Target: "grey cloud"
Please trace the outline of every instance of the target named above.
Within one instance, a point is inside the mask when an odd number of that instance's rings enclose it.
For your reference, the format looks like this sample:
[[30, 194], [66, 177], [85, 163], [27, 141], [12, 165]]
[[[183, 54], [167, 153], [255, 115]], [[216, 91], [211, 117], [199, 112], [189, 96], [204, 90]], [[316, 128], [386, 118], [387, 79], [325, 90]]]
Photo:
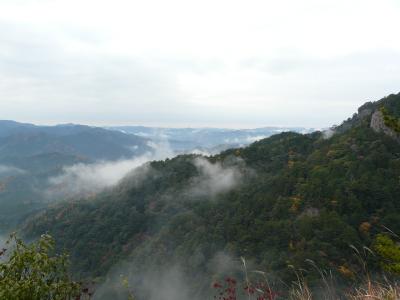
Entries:
[[[34, 122], [87, 122], [104, 125], [119, 124], [178, 124], [182, 126], [200, 126], [223, 123], [239, 127], [274, 125], [324, 127], [339, 123], [353, 113], [357, 107], [367, 100], [377, 100], [386, 94], [398, 92], [400, 52], [382, 49], [327, 59], [312, 57], [294, 49], [287, 49], [268, 57], [257, 56], [236, 63], [220, 58], [192, 58], [169, 55], [134, 57], [106, 53], [103, 43], [107, 45], [107, 37], [83, 28], [68, 27], [44, 28], [6, 22], [0, 22], [0, 96], [2, 107], [2, 118]], [[186, 90], [180, 86], [179, 79], [187, 73], [198, 75], [200, 82], [210, 74], [223, 76], [230, 73], [245, 74], [249, 70], [256, 71], [254, 88], [244, 91], [242, 96], [239, 92], [230, 94], [228, 89], [214, 95], [213, 88], [196, 91], [197, 82], [192, 82], [193, 86]], [[240, 98], [236, 107], [234, 98], [230, 104], [210, 105], [211, 101], [229, 103], [230, 97]], [[309, 110], [318, 111], [329, 108], [330, 114], [310, 114]], [[258, 100], [254, 107], [246, 104], [247, 98]], [[82, 44], [82, 48], [70, 49], [69, 45]], [[203, 106], [200, 100], [203, 96], [206, 102]]]
[[67, 120], [73, 118], [87, 119], [95, 121], [108, 120], [115, 114], [114, 121], [128, 120], [139, 123], [150, 119], [157, 120], [161, 114], [166, 113], [173, 107], [185, 107], [182, 103], [182, 97], [174, 81], [174, 74], [151, 65], [134, 58], [110, 56], [91, 51], [90, 56], [84, 52], [73, 53], [64, 49], [62, 41], [54, 38], [54, 33], [43, 33], [6, 23], [0, 23], [0, 34], [2, 42], [0, 48], [0, 97], [4, 100], [5, 114], [9, 108], [15, 109], [15, 101], [21, 104], [19, 114], [39, 118], [53, 118]]
[[246, 68], [258, 69], [276, 75], [282, 75], [299, 72], [324, 72], [328, 73], [345, 72], [356, 72], [362, 70], [363, 72], [361, 79], [367, 76], [373, 76], [378, 75], [370, 71], [375, 70], [375, 71], [400, 70], [399, 64], [393, 64], [400, 61], [400, 53], [396, 51], [382, 50], [362, 52], [339, 56], [332, 58], [320, 58], [313, 56], [308, 56], [293, 49], [284, 51], [274, 56], [268, 58], [260, 57], [249, 58], [242, 61], [241, 65]]

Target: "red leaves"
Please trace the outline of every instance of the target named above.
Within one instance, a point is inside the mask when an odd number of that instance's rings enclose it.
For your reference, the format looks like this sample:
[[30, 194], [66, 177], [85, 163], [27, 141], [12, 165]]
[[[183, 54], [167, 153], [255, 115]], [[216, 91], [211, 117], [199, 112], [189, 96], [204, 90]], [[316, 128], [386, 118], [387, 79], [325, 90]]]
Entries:
[[235, 279], [228, 277], [225, 280], [225, 286], [217, 282], [214, 283], [213, 286], [216, 289], [220, 290], [218, 296], [214, 296], [214, 299], [223, 300], [236, 300], [237, 298], [237, 292], [236, 285], [237, 283]]
[[218, 289], [223, 287], [220, 283], [216, 282], [213, 284], [213, 288], [216, 289]]
[[[214, 289], [218, 290], [218, 295], [213, 298], [219, 300], [237, 300], [238, 298], [237, 291], [238, 293], [237, 285], [237, 281], [233, 278], [227, 277], [222, 284], [218, 282], [214, 282], [212, 286]], [[278, 298], [278, 293], [269, 288], [266, 283], [258, 283], [254, 285], [250, 283], [243, 287], [243, 291], [247, 294], [252, 296], [252, 299], [259, 300], [274, 300]]]
[[256, 285], [249, 284], [249, 286], [246, 286], [245, 289], [251, 295], [258, 294], [256, 299], [259, 300], [273, 300], [277, 298], [278, 297], [278, 293], [272, 290], [266, 283], [262, 282], [261, 283], [257, 283]]

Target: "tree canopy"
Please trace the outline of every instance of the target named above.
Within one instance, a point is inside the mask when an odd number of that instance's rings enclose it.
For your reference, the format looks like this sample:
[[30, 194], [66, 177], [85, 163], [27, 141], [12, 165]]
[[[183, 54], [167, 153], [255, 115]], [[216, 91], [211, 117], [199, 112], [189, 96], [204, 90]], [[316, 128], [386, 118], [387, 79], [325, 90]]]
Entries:
[[80, 294], [80, 284], [72, 281], [68, 273], [68, 256], [65, 254], [60, 255], [54, 254], [54, 240], [48, 235], [43, 235], [34, 243], [27, 245], [13, 233], [7, 244], [0, 252], [0, 299], [9, 300], [62, 300], [77, 299]]

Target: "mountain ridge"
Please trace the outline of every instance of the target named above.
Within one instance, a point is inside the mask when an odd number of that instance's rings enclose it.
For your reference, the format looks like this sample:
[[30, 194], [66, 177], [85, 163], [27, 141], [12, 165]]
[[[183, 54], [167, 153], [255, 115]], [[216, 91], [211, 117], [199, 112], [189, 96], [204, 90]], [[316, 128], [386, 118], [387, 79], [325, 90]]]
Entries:
[[[117, 159], [123, 157], [130, 157], [134, 154], [139, 155], [151, 150], [151, 148], [147, 145], [148, 139], [132, 135], [128, 135], [98, 127], [92, 127], [84, 125], [75, 125], [39, 126], [11, 121], [11, 126], [7, 126], [10, 121], [0, 121], [0, 158], [8, 155], [23, 156], [36, 155], [42, 153], [60, 152], [69, 155], [76, 155], [86, 157], [93, 160], [104, 159]], [[132, 146], [138, 146], [137, 154], [132, 151]]]
[[[29, 238], [49, 231], [58, 241], [58, 248], [70, 251], [75, 273], [84, 276], [103, 276], [114, 267], [118, 270], [118, 262], [129, 261], [132, 280], [140, 286], [140, 279], [136, 276], [155, 266], [168, 266], [168, 262], [178, 261], [187, 276], [193, 278], [193, 295], [199, 295], [207, 289], [207, 284], [198, 278], [212, 278], [218, 274], [211, 268], [213, 259], [221, 252], [234, 257], [245, 257], [253, 262], [259, 270], [270, 270], [282, 278], [291, 278], [288, 265], [301, 269], [307, 268], [306, 260], [311, 260], [321, 268], [328, 268], [339, 276], [344, 276], [341, 270], [348, 270], [352, 274], [361, 271], [350, 245], [371, 247], [376, 235], [386, 228], [400, 233], [400, 204], [397, 199], [400, 194], [400, 147], [396, 140], [371, 128], [371, 115], [381, 106], [385, 106], [393, 117], [399, 118], [400, 93], [366, 106], [374, 108], [367, 114], [350, 118], [334, 129], [335, 133], [328, 138], [320, 131], [304, 135], [290, 132], [281, 133], [254, 143], [247, 147], [226, 150], [215, 156], [182, 155], [168, 160], [148, 163], [130, 174], [116, 187], [93, 198], [60, 204], [27, 221], [23, 228]], [[318, 276], [314, 270], [309, 270], [309, 277]], [[372, 262], [373, 268], [378, 271], [380, 267]]]

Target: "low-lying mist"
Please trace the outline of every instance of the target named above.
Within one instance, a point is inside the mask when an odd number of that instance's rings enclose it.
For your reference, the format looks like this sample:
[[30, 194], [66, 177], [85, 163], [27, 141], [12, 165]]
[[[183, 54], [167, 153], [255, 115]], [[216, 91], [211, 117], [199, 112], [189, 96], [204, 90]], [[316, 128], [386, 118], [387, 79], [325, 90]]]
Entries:
[[101, 161], [94, 163], [87, 164], [81, 163], [70, 166], [64, 167], [62, 173], [49, 179], [49, 186], [45, 193], [48, 199], [63, 198], [69, 198], [96, 193], [115, 185], [126, 175], [130, 172], [149, 161], [161, 160], [178, 155], [172, 151], [167, 143], [160, 143], [156, 144], [152, 142], [148, 144], [153, 148], [153, 151], [140, 156], [114, 161]]
[[219, 293], [213, 287], [214, 282], [223, 282], [226, 278], [231, 277], [243, 279], [244, 275], [242, 262], [223, 252], [218, 252], [204, 265], [204, 269], [200, 271], [191, 270], [180, 261], [166, 262], [162, 265], [148, 265], [144, 268], [140, 269], [133, 263], [128, 261], [122, 262], [108, 273], [104, 282], [96, 288], [94, 300], [105, 300], [109, 299], [120, 300], [126, 300], [129, 293], [134, 299], [143, 300], [186, 300], [190, 299], [197, 300], [211, 299]]
[[26, 171], [16, 167], [8, 165], [1, 165], [0, 163], [0, 176], [6, 176], [17, 175], [26, 173]]
[[[143, 266], [139, 258], [137, 257], [153, 255], [135, 248], [130, 252], [131, 258], [120, 262], [109, 272], [104, 283], [96, 288], [95, 299], [127, 299], [127, 294], [130, 289], [137, 300], [184, 300], [188, 299], [199, 300], [212, 298], [213, 294], [212, 283], [215, 278], [219, 278], [226, 274], [241, 274], [240, 261], [234, 259], [223, 252], [215, 254], [211, 259], [200, 249], [191, 255], [191, 260], [197, 262], [192, 264], [204, 265], [205, 269], [197, 273], [199, 265], [190, 267], [187, 260], [174, 258], [161, 264], [153, 263], [153, 259], [160, 259], [154, 256], [150, 258], [151, 264]], [[140, 166], [149, 161], [170, 158], [177, 154], [169, 149], [167, 142], [162, 144], [152, 144], [154, 152], [130, 159], [115, 161], [103, 161], [91, 164], [77, 164], [64, 168], [61, 174], [50, 179], [50, 187], [46, 192], [49, 197], [71, 197], [96, 193], [120, 183], [123, 187], [125, 181], [121, 181], [125, 176], [127, 184], [132, 188], [132, 178], [142, 174], [148, 179], [153, 175], [158, 179], [163, 176], [162, 169], [158, 170]], [[181, 158], [186, 162], [193, 165], [195, 169], [179, 188], [171, 189], [167, 187], [154, 197], [165, 201], [179, 199], [185, 201], [195, 201], [205, 199], [214, 199], [221, 194], [230, 192], [242, 184], [249, 170], [243, 160], [234, 156], [209, 158], [194, 155]], [[175, 216], [166, 214], [160, 217], [163, 222], [162, 227], [166, 228], [169, 223], [162, 218], [171, 218]], [[134, 247], [151, 247], [145, 242]], [[142, 235], [151, 235], [147, 231]]]
[[331, 128], [327, 129], [322, 132], [323, 139], [329, 139], [335, 134], [335, 130]]
[[222, 164], [218, 162], [214, 163], [209, 162], [208, 160], [201, 157], [197, 157], [193, 162], [199, 171], [200, 176], [196, 177], [193, 179], [189, 189], [185, 192], [193, 196], [215, 196], [220, 193], [223, 193], [228, 191], [239, 185], [242, 177], [241, 173], [236, 166], [222, 166]]
[[[223, 251], [215, 253], [211, 258], [206, 258], [207, 254], [203, 253], [203, 249], [198, 249], [188, 257], [176, 257], [168, 259], [163, 259], [152, 252], [148, 253], [148, 247], [154, 247], [144, 242], [138, 251], [133, 250], [131, 258], [117, 263], [109, 272], [104, 283], [97, 287], [94, 300], [116, 299], [127, 299], [129, 291], [137, 300], [185, 300], [190, 299], [197, 300], [212, 299], [217, 292], [213, 287], [213, 282], [217, 280], [223, 282], [226, 277], [231, 276], [237, 278], [244, 278], [242, 264], [239, 258], [235, 258]], [[164, 199], [210, 199], [220, 194], [229, 192], [239, 186], [243, 180], [242, 168], [247, 169], [243, 161], [235, 157], [230, 157], [226, 160], [213, 162], [203, 157], [196, 157], [190, 162], [197, 168], [198, 174], [190, 179], [186, 187], [181, 190], [177, 190], [170, 194], [156, 196], [160, 198], [167, 197]], [[145, 262], [140, 259], [141, 255], [154, 255]], [[169, 227], [168, 223], [164, 223], [164, 228]]]

